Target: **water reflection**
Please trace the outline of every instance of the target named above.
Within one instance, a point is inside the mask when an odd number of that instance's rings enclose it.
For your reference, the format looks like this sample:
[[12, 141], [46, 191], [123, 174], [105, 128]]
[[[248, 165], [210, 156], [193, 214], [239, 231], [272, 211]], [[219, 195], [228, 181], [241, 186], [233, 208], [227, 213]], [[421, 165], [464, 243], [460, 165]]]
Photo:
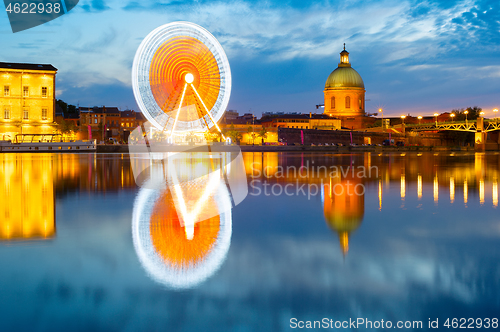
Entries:
[[[312, 185], [317, 184], [322, 187], [322, 198], [324, 214], [327, 225], [339, 234], [341, 250], [344, 255], [348, 252], [349, 235], [363, 223], [365, 193], [358, 195], [351, 193], [336, 194], [331, 191], [337, 183], [347, 188], [347, 182], [368, 187], [374, 182], [378, 185], [378, 193], [379, 211], [383, 211], [384, 191], [390, 191], [391, 183], [399, 181], [399, 193], [404, 206], [423, 200], [430, 194], [436, 207], [442, 197], [439, 192], [449, 191], [449, 203], [455, 203], [457, 188], [463, 187], [463, 205], [467, 206], [471, 194], [477, 197], [480, 205], [484, 205], [489, 194], [494, 208], [498, 207], [498, 180], [500, 165], [500, 154], [494, 154], [404, 154], [329, 154], [321, 155], [302, 153], [246, 153], [244, 157], [246, 170], [249, 181], [255, 180], [252, 187], [260, 194], [266, 186], [263, 182], [270, 184], [271, 188], [276, 184], [292, 184], [298, 187], [302, 184]], [[357, 169], [361, 166], [368, 170], [375, 167], [376, 171], [367, 173], [367, 176], [357, 177]], [[342, 168], [345, 172], [332, 176], [332, 168]], [[427, 190], [429, 183], [433, 190]], [[388, 201], [391, 208], [394, 201]]]
[[3, 171], [0, 181], [0, 240], [48, 239], [54, 237], [56, 233], [53, 167], [50, 157], [44, 156], [35, 156], [28, 154], [0, 154], [0, 167]]
[[[181, 152], [162, 155], [161, 162], [151, 162], [149, 167], [138, 173], [143, 182], [134, 206], [132, 229], [134, 244], [138, 256], [144, 268], [154, 280], [169, 287], [180, 289], [193, 287], [204, 281], [216, 272], [224, 261], [229, 249], [232, 230], [232, 220], [231, 213], [232, 203], [239, 198], [236, 190], [228, 179], [234, 178], [234, 173], [244, 174], [243, 165], [240, 161], [241, 157], [231, 158], [225, 153], [197, 152]], [[144, 155], [142, 160], [134, 160], [139, 164], [148, 162], [149, 155]], [[141, 159], [138, 155], [133, 158]]]

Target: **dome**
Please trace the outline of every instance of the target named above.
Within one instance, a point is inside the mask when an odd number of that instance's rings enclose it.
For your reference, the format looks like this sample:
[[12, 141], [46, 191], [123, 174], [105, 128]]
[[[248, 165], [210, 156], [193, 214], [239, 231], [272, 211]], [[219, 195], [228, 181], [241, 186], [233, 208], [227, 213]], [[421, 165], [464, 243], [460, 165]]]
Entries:
[[365, 88], [364, 83], [361, 77], [357, 71], [350, 67], [340, 67], [340, 66], [332, 72], [329, 76], [326, 82], [325, 87], [326, 89], [331, 88], [353, 88], [351, 87], [360, 88]]

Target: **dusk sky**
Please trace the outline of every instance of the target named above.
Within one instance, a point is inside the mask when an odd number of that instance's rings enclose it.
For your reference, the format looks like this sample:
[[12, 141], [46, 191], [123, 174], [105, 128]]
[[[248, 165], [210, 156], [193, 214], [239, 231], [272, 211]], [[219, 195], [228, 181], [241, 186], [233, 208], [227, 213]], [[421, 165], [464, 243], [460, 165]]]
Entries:
[[487, 117], [493, 115], [492, 109], [500, 107], [500, 17], [498, 0], [431, 1], [391, 0], [356, 0], [309, 2], [300, 0], [282, 1], [156, 1], [80, 0], [79, 5], [66, 15], [44, 25], [13, 34], [5, 10], [0, 15], [0, 62], [50, 63], [57, 68], [57, 97], [69, 103], [84, 106], [116, 106], [122, 109], [137, 109], [131, 86], [131, 67], [136, 50], [143, 38], [158, 26], [175, 21], [190, 21], [205, 27], [218, 39], [228, 55], [233, 77], [233, 87], [229, 108], [241, 113], [252, 112], [258, 115], [267, 111], [300, 112], [317, 112], [315, 105], [323, 102], [323, 88], [328, 75], [337, 67], [343, 42], [350, 53], [352, 66], [363, 78], [367, 92], [366, 112], [372, 113], [383, 107], [385, 115], [429, 115], [433, 113], [472, 106], [483, 107]]

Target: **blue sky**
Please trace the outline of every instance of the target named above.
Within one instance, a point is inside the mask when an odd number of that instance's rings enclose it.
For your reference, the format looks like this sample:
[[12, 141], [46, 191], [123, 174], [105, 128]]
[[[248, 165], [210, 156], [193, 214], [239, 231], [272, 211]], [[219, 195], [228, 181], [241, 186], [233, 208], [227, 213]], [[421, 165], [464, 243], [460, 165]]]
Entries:
[[44, 25], [13, 34], [5, 12], [0, 12], [0, 61], [50, 63], [59, 69], [57, 83], [58, 97], [69, 103], [85, 106], [103, 105], [137, 109], [132, 91], [130, 74], [134, 54], [142, 39], [156, 27], [173, 21], [184, 20], [196, 23], [211, 31], [224, 47], [230, 61], [233, 78], [233, 87], [229, 108], [257, 114], [267, 111], [304, 112], [316, 111], [315, 105], [323, 102], [323, 88], [329, 73], [337, 67], [342, 44], [346, 42], [353, 66], [363, 77], [367, 91], [367, 112], [374, 112], [382, 106], [385, 115], [422, 115], [470, 106], [481, 106], [491, 117], [493, 108], [500, 108], [500, 4], [494, 0], [437, 1], [381, 0], [364, 1], [357, 0], [308, 2], [304, 1], [154, 1], [82, 0], [70, 13]]

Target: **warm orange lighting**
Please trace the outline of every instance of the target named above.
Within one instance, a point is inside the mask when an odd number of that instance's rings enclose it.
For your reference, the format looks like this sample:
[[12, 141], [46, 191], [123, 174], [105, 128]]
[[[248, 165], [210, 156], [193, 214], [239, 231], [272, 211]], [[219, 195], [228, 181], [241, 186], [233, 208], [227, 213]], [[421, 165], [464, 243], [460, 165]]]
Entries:
[[167, 190], [154, 206], [151, 219], [150, 230], [151, 238], [154, 248], [163, 259], [165, 263], [172, 267], [181, 268], [185, 268], [192, 267], [203, 260], [206, 256], [214, 247], [220, 227], [220, 216], [216, 216], [199, 222], [194, 225], [194, 231], [192, 239], [186, 238], [186, 233], [185, 226], [182, 225], [181, 219], [176, 209], [172, 195]]
[[453, 112], [450, 116], [453, 118], [454, 116], [455, 118], [455, 114]]
[[405, 176], [403, 173], [401, 176], [401, 198], [404, 202], [405, 199], [406, 193], [406, 185]]
[[468, 183], [466, 178], [464, 181], [464, 204], [467, 204], [468, 202]]
[[436, 117], [440, 115], [438, 113], [434, 113], [435, 118]]
[[[199, 101], [201, 97], [208, 111], [212, 109], [219, 96], [220, 88], [220, 74], [217, 61], [208, 47], [195, 38], [187, 36], [178, 36], [167, 41], [158, 49], [153, 57], [150, 68], [150, 84], [154, 98], [163, 111], [171, 116], [175, 117], [186, 82], [195, 89], [187, 88], [183, 105], [187, 109], [179, 114], [179, 121], [194, 121], [207, 114], [205, 108]], [[195, 94], [196, 89], [200, 97]]]
[[418, 118], [420, 121], [423, 117], [422, 116], [418, 116]]
[[482, 206], [485, 202], [485, 184], [483, 179], [481, 179], [479, 185], [479, 195], [480, 203]]
[[455, 182], [453, 177], [451, 177], [450, 180], [450, 202], [453, 203], [454, 203], [455, 197]]
[[404, 115], [402, 115], [401, 118], [404, 119], [407, 117]]
[[417, 189], [418, 199], [419, 201], [422, 197], [422, 191], [423, 193], [422, 186], [422, 177], [419, 173], [417, 183]]
[[382, 200], [383, 196], [382, 191], [382, 180], [379, 180], [378, 192], [379, 204], [379, 209], [381, 212], [382, 208]]
[[498, 183], [496, 179], [493, 183], [493, 194], [492, 192], [493, 205], [495, 208], [498, 207]]
[[434, 195], [434, 201], [437, 205], [439, 197], [439, 184], [437, 174], [434, 179], [434, 185], [433, 189]]

